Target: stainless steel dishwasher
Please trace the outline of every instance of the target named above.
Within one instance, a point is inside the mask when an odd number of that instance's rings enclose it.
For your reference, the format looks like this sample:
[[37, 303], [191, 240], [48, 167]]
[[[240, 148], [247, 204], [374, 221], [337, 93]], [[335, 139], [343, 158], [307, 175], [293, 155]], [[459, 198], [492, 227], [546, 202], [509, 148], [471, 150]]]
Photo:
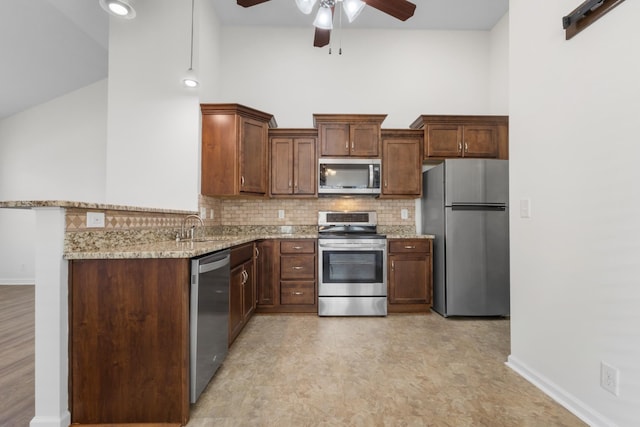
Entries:
[[202, 392], [226, 357], [228, 346], [230, 259], [230, 250], [224, 250], [215, 253], [192, 259], [191, 264], [190, 326], [190, 402], [195, 403]]

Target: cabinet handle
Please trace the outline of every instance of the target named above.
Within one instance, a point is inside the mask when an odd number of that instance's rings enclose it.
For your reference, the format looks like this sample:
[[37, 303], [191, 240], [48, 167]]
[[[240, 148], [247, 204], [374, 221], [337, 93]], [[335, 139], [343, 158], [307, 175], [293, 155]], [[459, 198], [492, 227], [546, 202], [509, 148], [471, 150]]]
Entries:
[[391, 265], [392, 263], [392, 270], [396, 269], [395, 268], [395, 261], [392, 261]]
[[241, 176], [241, 186], [244, 186], [245, 182], [245, 180], [244, 176]]
[[292, 183], [291, 180], [289, 180], [288, 185], [289, 189], [290, 188], [292, 187]]
[[297, 250], [301, 250], [303, 248], [300, 246], [294, 246], [293, 249]]
[[301, 270], [305, 268], [301, 266], [300, 266], [293, 266], [292, 269], [295, 270]]
[[349, 147], [349, 143], [348, 139], [345, 143], [345, 148], [348, 152]]
[[460, 141], [458, 144], [458, 151], [462, 151], [462, 144]]
[[294, 183], [294, 188], [298, 188], [298, 184], [297, 179]]
[[406, 249], [414, 249], [417, 247], [408, 245], [403, 247]]
[[254, 249], [255, 253], [255, 257], [258, 258], [260, 254], [259, 250], [257, 246], [255, 246]]
[[294, 295], [304, 295], [304, 292], [296, 291], [292, 291], [291, 294]]
[[351, 149], [354, 150], [355, 148], [355, 144], [353, 140], [351, 144]]
[[466, 141], [464, 144], [465, 148], [465, 152], [468, 152], [468, 144]]

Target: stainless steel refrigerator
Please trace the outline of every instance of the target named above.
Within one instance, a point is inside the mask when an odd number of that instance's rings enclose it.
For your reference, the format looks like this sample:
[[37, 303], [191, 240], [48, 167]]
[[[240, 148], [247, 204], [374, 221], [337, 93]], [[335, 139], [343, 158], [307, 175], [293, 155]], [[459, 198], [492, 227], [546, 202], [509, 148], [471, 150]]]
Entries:
[[508, 161], [491, 159], [451, 159], [423, 173], [423, 197], [421, 201], [422, 219], [422, 233], [435, 235], [433, 261], [433, 309], [444, 316], [506, 316], [510, 314], [508, 172]]

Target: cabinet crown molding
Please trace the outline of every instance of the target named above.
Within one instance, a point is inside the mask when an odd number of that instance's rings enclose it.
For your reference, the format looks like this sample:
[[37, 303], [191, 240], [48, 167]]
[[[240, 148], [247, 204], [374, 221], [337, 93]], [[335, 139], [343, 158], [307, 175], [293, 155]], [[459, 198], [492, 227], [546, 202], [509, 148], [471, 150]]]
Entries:
[[273, 115], [250, 107], [235, 103], [231, 103], [227, 104], [200, 104], [202, 114], [238, 114], [243, 116], [261, 121], [267, 122], [269, 128], [277, 128], [277, 123]]

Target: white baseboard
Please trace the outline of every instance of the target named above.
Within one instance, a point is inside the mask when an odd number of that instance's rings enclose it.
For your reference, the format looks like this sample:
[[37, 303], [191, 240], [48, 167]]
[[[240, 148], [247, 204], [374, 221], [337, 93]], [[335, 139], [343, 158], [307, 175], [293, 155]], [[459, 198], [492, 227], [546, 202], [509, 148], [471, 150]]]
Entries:
[[71, 423], [70, 422], [70, 415], [69, 411], [65, 411], [60, 417], [46, 416], [35, 416], [30, 422], [29, 427], [69, 427]]
[[20, 279], [10, 278], [0, 278], [0, 285], [34, 285], [35, 283], [35, 278], [24, 278]]
[[565, 408], [592, 427], [616, 427], [616, 424], [599, 413], [590, 408], [574, 396], [570, 394], [547, 378], [533, 370], [525, 364], [511, 354], [505, 364]]

